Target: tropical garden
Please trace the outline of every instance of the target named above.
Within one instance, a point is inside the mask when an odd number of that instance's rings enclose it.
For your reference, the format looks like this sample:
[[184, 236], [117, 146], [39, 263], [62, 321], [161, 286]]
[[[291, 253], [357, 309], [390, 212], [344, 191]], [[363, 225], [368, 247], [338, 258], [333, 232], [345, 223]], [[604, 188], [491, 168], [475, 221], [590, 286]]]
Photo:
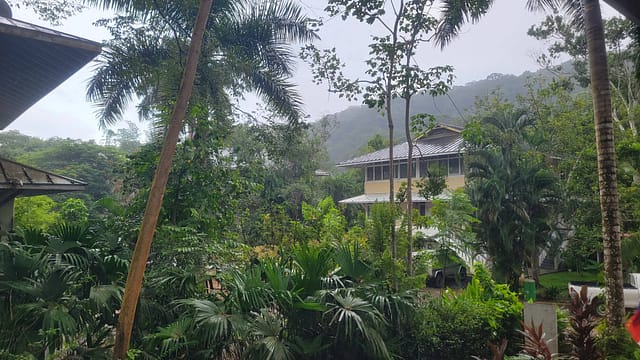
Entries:
[[[545, 10], [546, 20], [531, 27], [529, 35], [549, 44], [539, 62], [552, 76], [531, 78], [520, 96], [509, 98], [499, 91], [479, 97], [464, 124], [466, 187], [442, 197], [444, 182], [437, 168], [415, 185], [434, 204], [426, 216], [406, 209], [412, 198], [411, 169], [403, 191], [396, 192], [391, 180], [389, 202], [374, 204], [366, 215], [362, 208], [337, 204], [339, 200], [363, 193], [363, 172], [335, 169], [324, 146], [334, 124], [329, 117], [311, 123], [304, 120], [301, 100], [291, 79], [297, 59], [307, 62], [317, 83], [327, 84], [330, 91], [384, 113], [389, 131], [362, 144], [361, 153], [392, 148], [389, 144], [418, 141], [439, 122], [432, 114], [410, 114], [410, 102], [448, 94], [455, 69], [443, 63], [420, 69], [414, 60], [418, 47], [445, 46], [456, 39], [463, 23], [478, 21], [491, 7], [493, 1], [367, 0], [328, 0], [327, 16], [354, 20], [365, 30], [376, 26], [383, 31], [372, 39], [365, 78], [350, 79], [337, 51], [314, 46], [322, 20], [309, 17], [296, 1], [57, 0], [19, 2], [55, 22], [89, 6], [117, 12], [98, 23], [111, 32], [87, 88], [87, 97], [96, 104], [105, 136], [103, 144], [72, 139], [38, 139], [12, 131], [0, 133], [0, 156], [88, 182], [88, 191], [16, 199], [13, 231], [0, 234], [0, 359], [503, 359], [627, 359], [640, 358], [640, 349], [622, 327], [627, 317], [622, 301], [623, 274], [640, 271], [640, 28], [622, 17], [602, 20], [597, 1], [525, 1], [530, 10]], [[551, 354], [541, 327], [523, 322], [522, 277], [532, 277], [547, 300], [558, 302], [559, 354]], [[542, 254], [551, 254], [572, 274], [590, 274], [606, 288], [606, 298], [589, 298], [585, 292], [560, 295], [557, 285], [547, 285], [539, 267]], [[465, 265], [474, 276], [445, 283], [454, 289], [425, 290], [431, 271], [450, 263]], [[144, 144], [135, 123], [114, 130], [128, 106], [135, 106], [150, 131]], [[258, 94], [264, 107], [248, 113], [236, 101], [246, 93]], [[429, 227], [438, 231], [430, 240], [418, 234]], [[604, 55], [604, 68], [594, 65], [594, 55]], [[599, 23], [601, 49], [593, 44]], [[425, 243], [436, 241], [437, 250], [425, 250]], [[399, 137], [393, 130], [397, 119], [403, 130]], [[403, 109], [399, 120], [391, 107]]]

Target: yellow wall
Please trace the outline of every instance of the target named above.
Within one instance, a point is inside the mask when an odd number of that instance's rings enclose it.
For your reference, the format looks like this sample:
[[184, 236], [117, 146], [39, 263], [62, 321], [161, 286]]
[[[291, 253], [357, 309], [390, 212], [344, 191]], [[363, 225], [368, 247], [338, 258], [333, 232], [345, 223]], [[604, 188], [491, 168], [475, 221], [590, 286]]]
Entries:
[[449, 176], [446, 178], [447, 188], [451, 190], [455, 190], [464, 187], [465, 183], [464, 179], [464, 175], [452, 175], [454, 176]]
[[[364, 186], [364, 194], [374, 194], [389, 193], [389, 180], [383, 180], [381, 181], [365, 181]], [[456, 175], [454, 176], [449, 176], [446, 178], [447, 188], [453, 190], [464, 187], [464, 175]], [[394, 185], [395, 191], [398, 191], [402, 183], [407, 181], [405, 179], [395, 179]], [[415, 185], [416, 179], [414, 179], [412, 185]], [[416, 189], [415, 186], [413, 186], [415, 193]]]

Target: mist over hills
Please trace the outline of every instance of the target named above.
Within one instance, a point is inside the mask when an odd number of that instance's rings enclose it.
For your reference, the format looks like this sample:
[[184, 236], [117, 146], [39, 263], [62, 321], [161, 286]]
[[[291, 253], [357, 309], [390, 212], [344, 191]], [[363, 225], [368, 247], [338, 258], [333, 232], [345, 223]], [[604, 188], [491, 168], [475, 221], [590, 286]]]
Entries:
[[[456, 86], [452, 88], [447, 96], [433, 97], [426, 95], [417, 95], [412, 99], [411, 114], [426, 113], [434, 115], [439, 123], [443, 123], [462, 126], [467, 122], [472, 112], [477, 99], [486, 97], [497, 90], [506, 100], [513, 100], [518, 95], [526, 92], [526, 84], [534, 78], [549, 78], [553, 76], [546, 70], [540, 70], [535, 72], [525, 72], [519, 76], [506, 74], [491, 74], [485, 80], [474, 81], [461, 86]], [[326, 143], [330, 159], [334, 164], [357, 155], [359, 149], [365, 146], [368, 140], [377, 133], [387, 137], [387, 121], [385, 117], [364, 105], [350, 107], [333, 115], [328, 115], [336, 122]], [[395, 139], [401, 141], [404, 137], [403, 113], [404, 103], [400, 99], [391, 104], [394, 123]]]

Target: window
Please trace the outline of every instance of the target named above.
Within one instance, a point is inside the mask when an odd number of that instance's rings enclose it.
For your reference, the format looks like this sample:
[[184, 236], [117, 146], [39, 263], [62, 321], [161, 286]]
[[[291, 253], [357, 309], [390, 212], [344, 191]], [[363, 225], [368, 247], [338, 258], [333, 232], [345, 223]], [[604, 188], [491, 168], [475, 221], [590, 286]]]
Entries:
[[438, 161], [438, 165], [441, 170], [446, 176], [448, 173], [448, 163], [447, 159], [441, 159]]
[[376, 166], [375, 169], [375, 180], [382, 180], [382, 167], [380, 166]]
[[374, 178], [374, 167], [367, 167], [367, 175], [366, 177], [367, 181], [372, 181]]
[[419, 165], [419, 174], [416, 175], [416, 177], [424, 177], [428, 175], [428, 170], [427, 165], [428, 167], [428, 162], [425, 160], [420, 160]]
[[450, 158], [448, 164], [449, 162], [449, 175], [458, 175], [460, 174], [459, 167], [459, 159], [457, 158]]
[[388, 180], [389, 178], [389, 166], [387, 165], [383, 165], [382, 168], [382, 179], [384, 180]]
[[405, 163], [401, 163], [403, 164], [399, 164], [399, 178], [406, 178], [407, 176], [407, 164]]

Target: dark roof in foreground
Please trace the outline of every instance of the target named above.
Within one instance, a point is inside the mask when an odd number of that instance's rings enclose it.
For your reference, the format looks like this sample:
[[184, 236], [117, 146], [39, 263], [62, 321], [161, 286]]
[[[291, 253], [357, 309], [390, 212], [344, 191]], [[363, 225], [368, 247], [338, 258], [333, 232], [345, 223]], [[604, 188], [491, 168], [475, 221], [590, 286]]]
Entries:
[[634, 22], [638, 25], [640, 25], [640, 0], [604, 0], [606, 2], [621, 13], [630, 20]]
[[99, 54], [101, 50], [101, 45], [95, 42], [21, 21], [0, 16], [0, 130], [4, 129], [14, 120], [35, 103], [59, 85]]
[[[436, 156], [456, 154], [461, 152], [464, 144], [463, 140], [460, 134], [461, 128], [445, 125], [437, 125], [425, 138], [418, 141], [414, 148], [413, 154], [414, 158], [432, 157]], [[366, 164], [371, 164], [381, 162], [387, 162], [389, 159], [389, 150], [387, 148], [340, 162], [337, 166], [342, 167], [359, 167]], [[406, 160], [408, 153], [408, 142], [393, 146], [394, 160]]]
[[0, 158], [0, 206], [9, 200], [18, 196], [31, 196], [71, 191], [82, 191], [86, 190], [87, 184], [79, 180], [59, 175], [16, 162], [8, 159]]

